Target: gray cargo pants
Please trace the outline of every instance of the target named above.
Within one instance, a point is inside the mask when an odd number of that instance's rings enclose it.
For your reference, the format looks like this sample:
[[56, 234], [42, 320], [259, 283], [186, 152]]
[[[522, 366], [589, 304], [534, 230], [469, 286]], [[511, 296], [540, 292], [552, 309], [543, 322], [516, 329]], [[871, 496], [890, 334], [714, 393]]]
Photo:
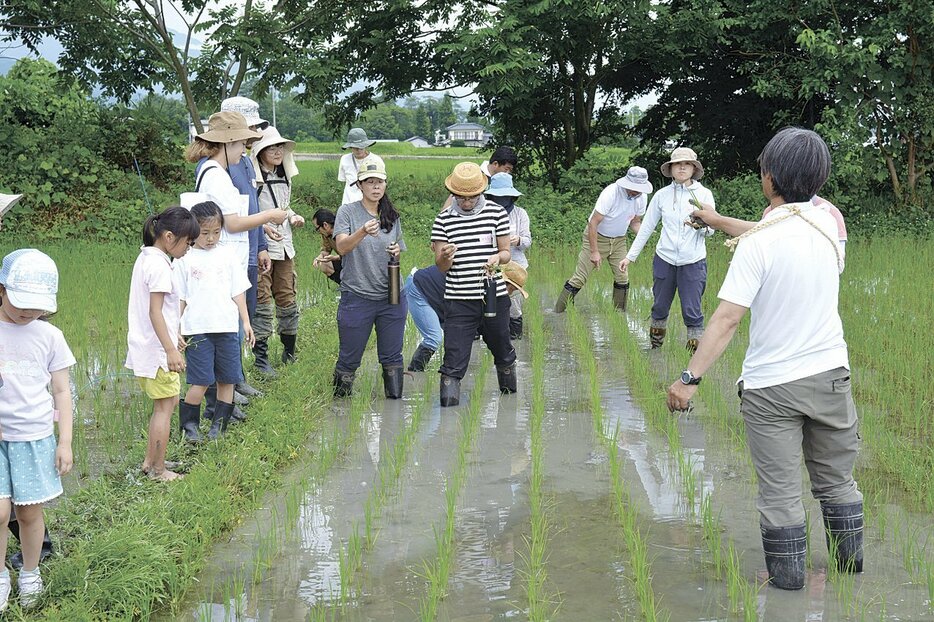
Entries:
[[862, 501], [862, 496], [852, 475], [859, 444], [857, 415], [851, 392], [850, 371], [842, 367], [788, 383], [759, 389], [743, 389], [740, 383], [741, 409], [744, 418], [747, 440], [758, 479], [757, 507], [762, 525], [769, 528], [801, 525], [805, 523], [805, 513], [802, 501], [800, 464], [802, 455], [810, 477], [812, 494], [820, 502], [834, 504], [848, 504]]

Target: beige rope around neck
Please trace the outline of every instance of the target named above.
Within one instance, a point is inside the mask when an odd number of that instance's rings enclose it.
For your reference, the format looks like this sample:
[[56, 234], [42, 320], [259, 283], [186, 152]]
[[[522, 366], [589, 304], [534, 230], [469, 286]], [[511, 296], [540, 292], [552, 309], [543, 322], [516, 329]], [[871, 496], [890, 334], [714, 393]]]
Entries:
[[788, 213], [769, 220], [765, 220], [761, 221], [740, 235], [728, 240], [723, 244], [734, 253], [739, 242], [747, 237], [772, 225], [795, 216], [799, 217], [815, 229], [832, 244], [836, 254], [838, 268], [841, 272], [844, 268], [844, 261], [839, 248], [839, 243], [831, 238], [828, 234], [815, 223], [802, 213], [802, 207], [811, 206], [811, 203], [795, 203], [790, 204], [786, 204], [773, 208], [787, 210]]

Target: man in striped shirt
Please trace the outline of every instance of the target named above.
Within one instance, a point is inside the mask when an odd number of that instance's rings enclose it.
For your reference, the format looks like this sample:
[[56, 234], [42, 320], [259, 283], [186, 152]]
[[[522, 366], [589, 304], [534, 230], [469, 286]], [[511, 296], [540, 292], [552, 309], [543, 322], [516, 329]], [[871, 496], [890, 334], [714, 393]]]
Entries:
[[510, 262], [508, 215], [502, 207], [484, 197], [488, 181], [478, 165], [465, 162], [456, 166], [452, 174], [446, 178], [445, 185], [454, 197], [453, 203], [436, 217], [432, 228], [431, 241], [437, 267], [445, 274], [445, 308], [444, 359], [441, 369], [441, 406], [453, 406], [459, 404], [460, 382], [467, 370], [474, 336], [478, 328], [494, 358], [501, 393], [516, 392], [515, 364], [516, 354], [509, 337], [509, 316], [510, 302], [504, 281], [498, 272], [492, 272], [496, 290], [496, 316], [487, 318], [484, 314], [484, 296], [487, 277], [497, 266]]

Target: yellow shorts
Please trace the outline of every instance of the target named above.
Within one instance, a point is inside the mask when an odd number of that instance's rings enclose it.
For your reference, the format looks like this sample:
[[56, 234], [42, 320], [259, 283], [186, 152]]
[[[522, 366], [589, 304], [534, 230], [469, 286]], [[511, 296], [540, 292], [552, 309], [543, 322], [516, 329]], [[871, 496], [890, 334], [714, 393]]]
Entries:
[[137, 377], [140, 386], [149, 398], [154, 400], [175, 397], [179, 396], [181, 386], [178, 372], [168, 372], [160, 368], [157, 372], [155, 379], [141, 377]]

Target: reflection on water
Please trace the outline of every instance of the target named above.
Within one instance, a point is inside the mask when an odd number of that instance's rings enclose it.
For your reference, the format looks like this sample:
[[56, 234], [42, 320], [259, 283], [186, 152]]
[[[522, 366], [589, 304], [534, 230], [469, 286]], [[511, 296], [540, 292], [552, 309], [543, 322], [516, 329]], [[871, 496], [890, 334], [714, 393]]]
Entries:
[[[413, 620], [425, 590], [424, 565], [436, 556], [436, 535], [444, 523], [446, 482], [453, 470], [466, 399], [461, 407], [443, 410], [434, 402], [423, 414], [398, 489], [373, 522], [378, 534], [347, 594], [341, 594], [340, 559], [356, 526], [363, 525], [366, 501], [378, 482], [427, 382], [436, 389], [437, 374], [423, 374], [408, 382], [406, 400], [376, 403], [376, 411], [365, 416], [342, 463], [301, 495], [293, 541], [282, 538], [271, 567], [252, 585], [250, 579], [263, 529], [285, 531], [274, 518], [287, 512], [263, 512], [226, 545], [219, 545], [201, 582], [200, 600], [186, 609], [186, 619], [303, 621], [308, 619]], [[744, 577], [752, 581], [763, 564], [751, 483], [739, 457], [721, 443], [709, 442], [708, 432], [694, 419], [680, 421], [682, 460], [689, 463], [696, 489], [694, 508], [685, 507], [685, 481], [665, 439], [652, 431], [631, 398], [610, 340], [599, 320], [590, 323], [600, 372], [605, 432], [616, 435], [623, 476], [637, 514], [637, 527], [649, 543], [653, 590], [672, 620], [729, 620], [742, 618], [742, 613], [730, 611], [726, 582], [713, 574], [698, 517], [703, 496], [712, 496], [719, 514], [723, 549], [733, 542]], [[556, 620], [636, 619], [641, 617], [620, 529], [613, 510], [605, 449], [594, 437], [591, 415], [585, 408], [587, 392], [574, 358], [561, 345], [567, 343], [562, 316], [548, 316], [553, 334], [546, 355], [546, 413], [543, 423], [545, 488], [550, 524], [547, 564], [549, 588], [560, 602]], [[519, 342], [519, 395], [499, 396], [491, 369], [480, 415], [481, 426], [455, 513], [455, 556], [439, 619], [460, 621], [526, 619], [525, 568], [530, 519], [527, 495], [532, 453], [528, 428], [531, 374], [527, 342]], [[874, 570], [848, 584], [828, 582], [822, 537], [811, 534], [814, 568], [802, 593], [763, 588], [757, 594], [756, 612], [760, 620], [807, 622], [855, 619], [926, 620], [926, 586], [907, 577], [891, 546], [868, 541]], [[857, 605], [841, 604], [846, 588], [855, 592]], [[333, 425], [346, 425], [348, 417], [338, 412]], [[469, 395], [472, 380], [467, 377], [462, 395]]]

